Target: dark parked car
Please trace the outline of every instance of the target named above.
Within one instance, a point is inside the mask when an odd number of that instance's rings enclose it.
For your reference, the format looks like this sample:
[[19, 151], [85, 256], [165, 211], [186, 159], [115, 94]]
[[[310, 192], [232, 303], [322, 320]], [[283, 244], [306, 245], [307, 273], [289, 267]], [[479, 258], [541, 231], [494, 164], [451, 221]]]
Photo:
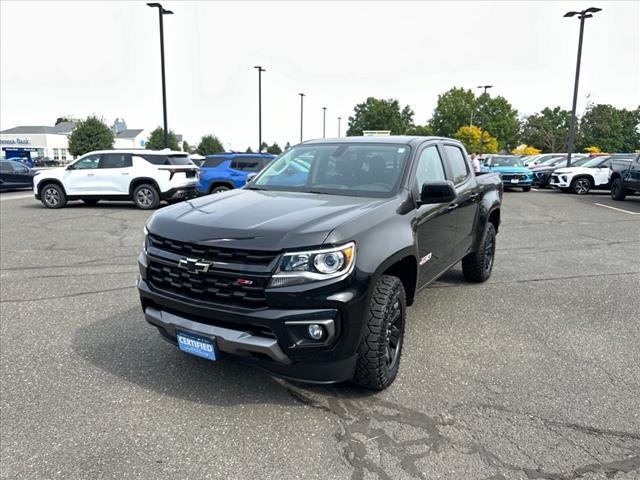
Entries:
[[621, 201], [625, 199], [628, 194], [640, 193], [640, 153], [633, 158], [618, 157], [614, 156], [610, 168], [609, 176], [611, 185], [611, 197], [615, 200]]
[[499, 175], [492, 173], [475, 176], [461, 143], [444, 137], [358, 137], [308, 141], [283, 153], [245, 187], [175, 205], [156, 212], [147, 223], [143, 250], [139, 258], [139, 293], [146, 320], [183, 351], [212, 360], [228, 356], [261, 367], [278, 376], [321, 384], [350, 380], [368, 388], [383, 389], [392, 383], [398, 371], [405, 327], [406, 310], [418, 292], [461, 260], [464, 278], [475, 283], [487, 280], [492, 272], [503, 188]]
[[[566, 167], [567, 158], [566, 154], [565, 156], [553, 158], [531, 169], [533, 173], [533, 186], [540, 188], [546, 188], [550, 187], [551, 176], [556, 169]], [[575, 156], [572, 159], [571, 167], [579, 166], [591, 159], [587, 156]]]
[[33, 179], [35, 172], [24, 164], [23, 163], [11, 160], [2, 160], [0, 163], [0, 191], [20, 189], [29, 189], [33, 188]]

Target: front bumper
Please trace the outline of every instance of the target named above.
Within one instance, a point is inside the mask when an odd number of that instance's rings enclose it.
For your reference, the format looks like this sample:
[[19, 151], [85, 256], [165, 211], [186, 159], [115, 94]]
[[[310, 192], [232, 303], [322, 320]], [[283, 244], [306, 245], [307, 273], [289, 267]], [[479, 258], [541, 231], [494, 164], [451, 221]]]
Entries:
[[[334, 383], [353, 379], [367, 302], [367, 287], [356, 280], [349, 279], [313, 292], [296, 294], [275, 292], [268, 294], [269, 303], [268, 307], [253, 309], [236, 307], [188, 298], [166, 291], [156, 289], [146, 277], [146, 255], [141, 253], [139, 263], [141, 276], [138, 282], [138, 288], [146, 321], [157, 328], [165, 339], [177, 345], [176, 329], [188, 331], [214, 340], [222, 358], [228, 358], [259, 367], [279, 377], [313, 383]], [[321, 324], [327, 334], [321, 341], [313, 342], [301, 335], [309, 324]]]

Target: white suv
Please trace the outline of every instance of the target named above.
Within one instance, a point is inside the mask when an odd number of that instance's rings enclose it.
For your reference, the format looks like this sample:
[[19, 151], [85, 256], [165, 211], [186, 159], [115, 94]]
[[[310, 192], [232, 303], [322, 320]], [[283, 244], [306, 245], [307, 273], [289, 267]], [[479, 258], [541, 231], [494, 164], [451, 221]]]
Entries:
[[194, 196], [199, 177], [199, 169], [185, 153], [166, 149], [161, 151], [141, 150], [110, 150], [90, 152], [66, 167], [40, 171], [34, 178], [34, 194], [47, 208], [63, 208], [69, 200], [81, 200], [90, 205], [96, 204], [99, 200], [131, 200], [141, 209], [156, 209], [162, 199], [171, 202]]
[[609, 189], [609, 169], [612, 159], [610, 156], [598, 156], [577, 167], [561, 168], [554, 171], [551, 177], [550, 186], [565, 191], [569, 191], [581, 195], [588, 193], [592, 189]]

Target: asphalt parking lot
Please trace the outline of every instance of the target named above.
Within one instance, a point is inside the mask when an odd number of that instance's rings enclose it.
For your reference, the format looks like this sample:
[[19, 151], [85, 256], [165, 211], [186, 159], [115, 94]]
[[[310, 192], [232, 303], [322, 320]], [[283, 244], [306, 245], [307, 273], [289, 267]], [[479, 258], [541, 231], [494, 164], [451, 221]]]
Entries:
[[377, 395], [347, 386], [309, 387], [274, 379], [265, 373], [232, 363], [212, 363], [178, 352], [144, 322], [134, 285], [143, 224], [149, 214], [128, 204], [101, 203], [92, 208], [75, 201], [63, 210], [47, 210], [26, 192], [1, 194], [0, 371], [1, 477], [9, 479], [89, 478], [368, 479], [639, 479], [640, 471], [640, 196], [614, 203], [605, 192], [581, 197], [549, 191], [524, 193], [506, 192], [494, 274], [486, 284], [467, 285], [457, 267], [420, 295], [410, 312], [400, 373], [392, 387]]

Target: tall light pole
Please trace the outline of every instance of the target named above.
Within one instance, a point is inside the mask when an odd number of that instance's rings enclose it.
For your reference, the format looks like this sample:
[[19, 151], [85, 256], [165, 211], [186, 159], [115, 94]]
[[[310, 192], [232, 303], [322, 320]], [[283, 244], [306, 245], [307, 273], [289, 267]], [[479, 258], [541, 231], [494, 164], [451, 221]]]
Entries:
[[305, 95], [304, 93], [299, 93], [300, 99], [300, 142], [304, 141], [303, 140], [303, 102]]
[[340, 138], [341, 134], [341, 117], [338, 117], [338, 138]]
[[160, 39], [161, 61], [162, 94], [163, 106], [164, 144], [165, 148], [169, 148], [168, 141], [168, 129], [167, 112], [166, 89], [165, 67], [164, 46], [163, 20], [163, 16], [173, 14], [172, 11], [164, 9], [160, 3], [147, 3], [147, 6], [158, 9], [159, 19]]
[[579, 42], [578, 46], [577, 61], [573, 96], [572, 113], [569, 132], [568, 143], [567, 167], [571, 167], [571, 159], [574, 146], [575, 134], [576, 112], [578, 90], [581, 59], [583, 39], [584, 25], [585, 19], [593, 17], [593, 14], [603, 10], [599, 8], [591, 7], [580, 12], [571, 11], [566, 13], [563, 17], [572, 17], [577, 15], [580, 20]]
[[261, 153], [262, 149], [262, 122], [261, 117], [262, 119], [261, 112], [261, 72], [267, 71], [260, 66], [254, 66], [254, 68], [258, 70], [258, 74], [259, 80], [258, 84], [259, 103], [258, 107], [259, 132], [259, 136], [258, 153]]
[[482, 86], [478, 86], [477, 88], [485, 89], [484, 90], [484, 100], [482, 112], [481, 117], [481, 125], [480, 148], [479, 155], [482, 156], [483, 152], [483, 145], [484, 129], [484, 125], [486, 106], [487, 90], [493, 87], [491, 86], [493, 85], [484, 85]]
[[326, 138], [326, 134], [325, 136], [326, 130], [326, 113], [327, 107], [322, 107], [323, 111], [323, 138]]

